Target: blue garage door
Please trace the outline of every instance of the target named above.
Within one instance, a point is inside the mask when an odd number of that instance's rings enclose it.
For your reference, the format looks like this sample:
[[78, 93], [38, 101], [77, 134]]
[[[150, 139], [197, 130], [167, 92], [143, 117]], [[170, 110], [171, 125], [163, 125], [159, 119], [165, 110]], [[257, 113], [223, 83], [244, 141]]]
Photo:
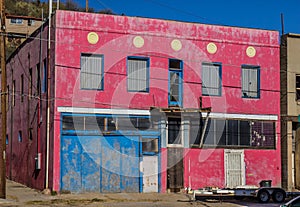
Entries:
[[101, 192], [105, 193], [110, 192], [139, 192], [139, 179], [140, 175], [139, 164], [139, 136], [62, 136], [61, 155], [61, 190], [68, 190], [72, 192]]

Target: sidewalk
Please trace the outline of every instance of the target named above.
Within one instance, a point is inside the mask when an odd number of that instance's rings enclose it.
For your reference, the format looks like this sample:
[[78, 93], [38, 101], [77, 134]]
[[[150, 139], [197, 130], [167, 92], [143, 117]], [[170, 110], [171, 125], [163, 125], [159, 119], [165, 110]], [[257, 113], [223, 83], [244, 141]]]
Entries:
[[150, 207], [155, 206], [171, 207], [178, 206], [178, 207], [185, 206], [207, 206], [211, 207], [220, 206], [240, 206], [235, 204], [230, 203], [230, 204], [215, 202], [211, 203], [201, 202], [191, 202], [191, 196], [183, 193], [172, 193], [168, 194], [164, 193], [113, 193], [109, 194], [95, 193], [73, 194], [46, 195], [39, 191], [31, 189], [25, 186], [15, 182], [7, 180], [6, 187], [7, 185], [6, 199], [0, 199], [0, 206], [33, 206], [37, 207], [54, 206], [77, 206], [94, 207], [99, 206], [103, 207], [108, 206], [129, 206], [127, 207], [136, 206]]
[[73, 194], [61, 194], [53, 196], [51, 195], [46, 195], [41, 192], [37, 190], [31, 189], [25, 186], [15, 182], [7, 180], [6, 185], [6, 199], [0, 199], [0, 206], [71, 206], [75, 205], [79, 206], [97, 204], [99, 204], [95, 206], [101, 206], [106, 203], [135, 202], [173, 202], [179, 200], [183, 202], [188, 202], [190, 198], [183, 194], [167, 194], [147, 193], [143, 194], [139, 193], [131, 193], [129, 194], [125, 193], [107, 194], [95, 193]]

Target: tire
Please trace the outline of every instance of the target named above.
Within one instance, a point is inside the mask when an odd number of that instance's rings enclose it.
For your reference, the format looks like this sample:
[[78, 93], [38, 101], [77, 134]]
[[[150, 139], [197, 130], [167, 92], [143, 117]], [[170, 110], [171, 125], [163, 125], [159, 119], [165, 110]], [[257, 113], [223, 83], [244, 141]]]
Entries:
[[280, 189], [276, 190], [275, 189], [273, 193], [272, 194], [272, 200], [277, 203], [281, 203], [285, 201], [286, 195], [285, 191], [284, 191]]
[[259, 190], [259, 191], [257, 195], [258, 201], [261, 203], [268, 203], [270, 199], [270, 195], [268, 191], [264, 189], [263, 189]]

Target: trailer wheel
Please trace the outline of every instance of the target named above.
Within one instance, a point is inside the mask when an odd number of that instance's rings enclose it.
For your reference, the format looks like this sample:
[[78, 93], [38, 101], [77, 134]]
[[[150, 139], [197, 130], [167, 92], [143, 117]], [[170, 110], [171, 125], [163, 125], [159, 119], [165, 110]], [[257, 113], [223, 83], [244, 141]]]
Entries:
[[261, 190], [260, 189], [257, 195], [258, 201], [262, 203], [268, 203], [270, 199], [270, 195], [268, 191], [264, 189]]
[[286, 195], [285, 191], [284, 191], [280, 189], [276, 190], [275, 189], [272, 195], [272, 198], [274, 202], [279, 203], [285, 202], [284, 201], [286, 197]]

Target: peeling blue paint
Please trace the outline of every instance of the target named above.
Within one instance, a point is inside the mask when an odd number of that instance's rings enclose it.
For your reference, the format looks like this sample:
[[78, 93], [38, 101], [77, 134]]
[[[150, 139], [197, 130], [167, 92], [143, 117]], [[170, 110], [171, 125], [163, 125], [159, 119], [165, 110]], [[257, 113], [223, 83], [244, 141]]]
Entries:
[[139, 157], [140, 153], [139, 140], [139, 136], [62, 136], [61, 165], [61, 190], [68, 190], [72, 192], [101, 192], [105, 193], [118, 192], [140, 192], [140, 184]]

